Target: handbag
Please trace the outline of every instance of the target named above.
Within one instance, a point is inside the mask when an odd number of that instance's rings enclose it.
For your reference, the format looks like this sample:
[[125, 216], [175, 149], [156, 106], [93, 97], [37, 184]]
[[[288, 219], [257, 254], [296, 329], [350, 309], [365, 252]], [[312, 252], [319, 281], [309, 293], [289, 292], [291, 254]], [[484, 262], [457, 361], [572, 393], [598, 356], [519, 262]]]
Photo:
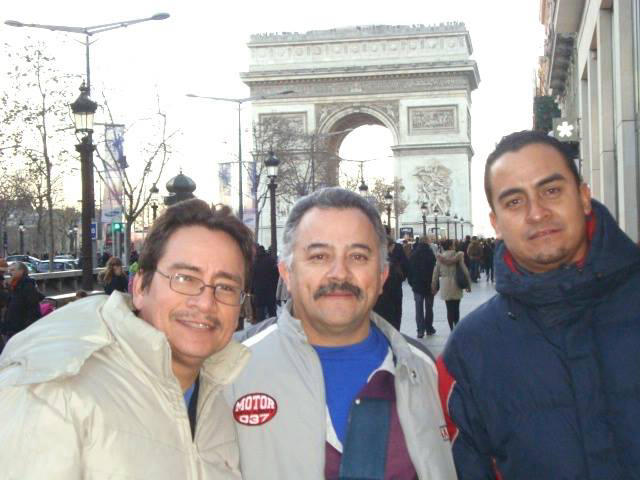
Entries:
[[462, 290], [469, 289], [470, 285], [466, 275], [463, 268], [459, 262], [457, 262], [456, 265], [455, 280], [458, 287]]

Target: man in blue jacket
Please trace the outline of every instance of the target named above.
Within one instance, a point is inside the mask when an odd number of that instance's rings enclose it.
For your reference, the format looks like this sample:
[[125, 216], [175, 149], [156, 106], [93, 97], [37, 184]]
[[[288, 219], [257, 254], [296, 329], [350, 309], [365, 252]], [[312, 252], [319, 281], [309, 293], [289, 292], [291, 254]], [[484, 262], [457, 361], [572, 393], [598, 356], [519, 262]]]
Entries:
[[504, 137], [487, 160], [485, 171], [485, 191], [491, 208], [490, 219], [500, 241], [495, 253], [497, 295], [466, 317], [452, 333], [443, 354], [438, 360], [440, 392], [446, 414], [458, 476], [462, 480], [493, 479], [640, 479], [640, 254], [640, 250], [619, 228], [605, 206], [591, 199], [588, 187], [581, 181], [576, 166], [561, 143], [543, 133], [524, 131]]

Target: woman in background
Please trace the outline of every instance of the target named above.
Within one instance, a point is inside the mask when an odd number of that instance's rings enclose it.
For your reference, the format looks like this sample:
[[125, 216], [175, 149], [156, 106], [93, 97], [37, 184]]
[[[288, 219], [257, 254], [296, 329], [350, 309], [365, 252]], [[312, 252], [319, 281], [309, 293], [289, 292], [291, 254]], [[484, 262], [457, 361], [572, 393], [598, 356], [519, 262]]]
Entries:
[[456, 281], [456, 269], [458, 264], [467, 278], [467, 292], [470, 292], [471, 278], [464, 261], [464, 253], [455, 251], [453, 242], [448, 239], [441, 242], [445, 252], [436, 256], [437, 260], [432, 279], [432, 292], [435, 296], [439, 286], [441, 298], [445, 301], [447, 312], [447, 318], [451, 331], [458, 322], [460, 317], [460, 302], [463, 295], [463, 291], [458, 285]]
[[108, 261], [104, 271], [101, 275], [101, 280], [104, 286], [105, 293], [109, 295], [115, 290], [125, 293], [128, 291], [128, 279], [126, 274], [124, 273], [122, 263], [120, 258], [113, 256]]

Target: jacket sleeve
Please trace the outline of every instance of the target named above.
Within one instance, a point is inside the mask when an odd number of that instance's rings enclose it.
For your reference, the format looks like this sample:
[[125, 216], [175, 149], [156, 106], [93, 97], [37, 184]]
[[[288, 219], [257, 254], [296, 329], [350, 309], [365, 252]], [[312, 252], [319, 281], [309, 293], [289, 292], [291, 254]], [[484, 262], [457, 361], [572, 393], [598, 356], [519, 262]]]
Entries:
[[439, 390], [449, 437], [452, 443], [452, 451], [457, 473], [459, 480], [501, 480], [501, 475], [495, 468], [495, 464], [488, 451], [489, 439], [482, 422], [469, 387], [461, 376], [455, 377], [450, 373], [442, 355], [436, 361], [438, 373]]
[[0, 387], [0, 421], [3, 425], [0, 429], [0, 465], [2, 465], [2, 478], [16, 480], [46, 479], [51, 480], [81, 479], [83, 475], [80, 457], [80, 441], [72, 420], [67, 417], [68, 408], [56, 406], [53, 403], [66, 402], [62, 398], [62, 393], [58, 392], [55, 398], [43, 398], [33, 393], [32, 386]]

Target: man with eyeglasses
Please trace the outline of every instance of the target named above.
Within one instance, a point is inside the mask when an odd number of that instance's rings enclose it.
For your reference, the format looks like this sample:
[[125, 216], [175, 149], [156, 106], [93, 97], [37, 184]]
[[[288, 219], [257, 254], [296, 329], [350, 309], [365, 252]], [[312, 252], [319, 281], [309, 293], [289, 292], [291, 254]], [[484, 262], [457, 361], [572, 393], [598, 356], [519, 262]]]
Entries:
[[219, 392], [241, 372], [249, 357], [247, 349], [231, 340], [245, 296], [246, 282], [253, 255], [252, 233], [226, 207], [210, 208], [205, 202], [193, 199], [170, 207], [156, 220], [142, 250], [131, 296], [117, 292], [89, 297], [57, 310], [13, 338], [0, 357], [0, 462], [3, 479], [91, 479], [96, 478], [169, 479], [240, 478], [238, 449], [231, 412]]

